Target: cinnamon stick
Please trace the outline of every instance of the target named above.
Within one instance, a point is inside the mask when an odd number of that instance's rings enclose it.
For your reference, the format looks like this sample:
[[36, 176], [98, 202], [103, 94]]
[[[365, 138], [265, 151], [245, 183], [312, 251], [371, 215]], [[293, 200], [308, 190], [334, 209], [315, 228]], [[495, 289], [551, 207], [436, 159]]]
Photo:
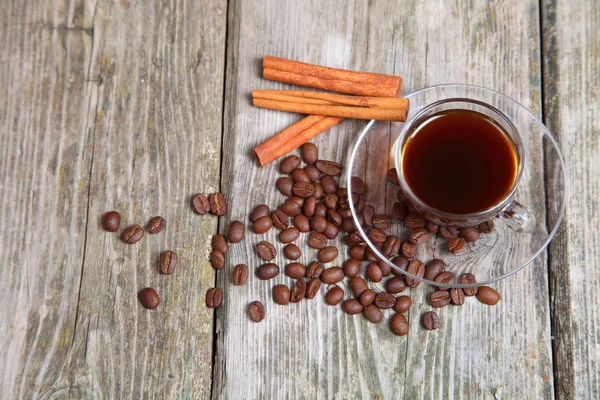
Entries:
[[254, 99], [255, 98], [311, 104], [330, 105], [345, 105], [374, 108], [408, 108], [408, 99], [393, 97], [378, 97], [350, 96], [328, 93], [308, 91], [278, 90], [256, 90], [251, 92]]

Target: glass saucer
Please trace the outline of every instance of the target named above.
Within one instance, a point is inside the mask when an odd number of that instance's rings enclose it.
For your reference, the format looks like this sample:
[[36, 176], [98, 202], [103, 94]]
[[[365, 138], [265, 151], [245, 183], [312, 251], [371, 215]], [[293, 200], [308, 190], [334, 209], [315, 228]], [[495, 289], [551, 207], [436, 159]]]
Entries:
[[[457, 284], [444, 285], [412, 275], [394, 265], [391, 259], [386, 258], [367, 236], [364, 228], [360, 225], [353, 202], [349, 202], [357, 230], [374, 253], [396, 271], [431, 285], [449, 287], [463, 287], [474, 286], [459, 284], [459, 276], [465, 273], [473, 273], [477, 278], [477, 286], [486, 285], [512, 275], [531, 263], [537, 256], [543, 252], [556, 233], [564, 213], [567, 193], [565, 165], [557, 143], [542, 122], [528, 109], [513, 99], [500, 93], [486, 88], [467, 85], [452, 84], [435, 86], [416, 91], [406, 96], [410, 102], [407, 124], [427, 105], [440, 100], [456, 98], [464, 98], [478, 100], [495, 107], [511, 120], [521, 136], [525, 150], [525, 162], [523, 166], [523, 173], [515, 198], [535, 215], [537, 225], [531, 233], [513, 231], [501, 218], [494, 219], [495, 227], [491, 233], [482, 235], [475, 243], [468, 243], [462, 252], [453, 255], [447, 248], [447, 239], [432, 234], [427, 242], [419, 244], [416, 257], [426, 264], [432, 259], [442, 259], [446, 265], [446, 269], [455, 273]], [[399, 187], [389, 182], [386, 177], [388, 169], [395, 167], [395, 145], [404, 123], [373, 120], [363, 129], [352, 150], [347, 167], [347, 190], [352, 193], [351, 177], [358, 176], [369, 185], [365, 203], [373, 206], [376, 214], [381, 213], [392, 215], [392, 209]], [[402, 241], [407, 241], [410, 231], [399, 221], [395, 221], [387, 234], [399, 236]]]

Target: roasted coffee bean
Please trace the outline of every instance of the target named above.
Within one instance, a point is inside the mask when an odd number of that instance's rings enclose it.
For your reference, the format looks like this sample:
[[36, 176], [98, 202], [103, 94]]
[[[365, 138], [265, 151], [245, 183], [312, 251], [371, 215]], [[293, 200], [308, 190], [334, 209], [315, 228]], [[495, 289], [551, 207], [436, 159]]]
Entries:
[[325, 230], [323, 233], [327, 238], [331, 240], [335, 239], [338, 235], [339, 233], [339, 229], [331, 222], [327, 222], [327, 225]]
[[154, 309], [158, 306], [160, 302], [160, 298], [156, 292], [153, 288], [145, 288], [138, 293], [138, 299], [143, 306], [148, 309]]
[[295, 196], [291, 196], [288, 200], [297, 204], [300, 208], [303, 207], [304, 202], [304, 198], [297, 196], [293, 195]]
[[[352, 217], [352, 213], [351, 210], [344, 210], [340, 208], [338, 208], [338, 212], [342, 217], [344, 219], [350, 217]], [[338, 197], [339, 199], [339, 196]]]
[[298, 279], [292, 289], [291, 298], [291, 302], [296, 303], [300, 302], [305, 296], [307, 287], [306, 282], [302, 279]]
[[346, 189], [344, 189], [340, 192], [338, 189], [338, 202], [339, 208], [345, 210], [349, 210], [350, 208], [350, 204], [351, 198], [350, 198]]
[[444, 271], [445, 265], [443, 261], [439, 259], [434, 259], [427, 263], [425, 270], [424, 278], [428, 280], [433, 281], [436, 277], [439, 274]]
[[420, 214], [416, 213], [409, 213], [405, 218], [404, 222], [406, 227], [410, 229], [414, 229], [421, 228], [425, 227], [426, 220]]
[[210, 212], [210, 203], [207, 197], [202, 194], [195, 194], [192, 198], [191, 204], [195, 212], [201, 215], [205, 215], [206, 213]]
[[338, 187], [337, 183], [332, 176], [325, 175], [321, 177], [321, 181], [320, 182], [323, 188], [324, 193], [327, 194], [332, 194], [337, 196], [336, 194]]
[[244, 237], [245, 233], [245, 227], [243, 223], [239, 221], [234, 221], [230, 224], [228, 234], [228, 241], [231, 243], [238, 243], [242, 241]]
[[259, 218], [253, 223], [253, 229], [255, 233], [259, 234], [263, 234], [270, 230], [273, 225], [273, 223], [272, 219], [268, 216], [264, 216]]
[[241, 286], [245, 284], [247, 280], [248, 276], [248, 269], [247, 265], [243, 264], [237, 264], [232, 271], [232, 282], [236, 285]]
[[[407, 258], [403, 256], [396, 256], [392, 261], [393, 264], [397, 267], [402, 270], [406, 270], [407, 267], [409, 262]], [[392, 273], [397, 276], [403, 276], [405, 275], [393, 268]]]
[[427, 220], [425, 226], [426, 229], [430, 232], [436, 234], [439, 230], [439, 225], [429, 220]]
[[414, 258], [416, 255], [417, 251], [417, 247], [415, 243], [407, 241], [407, 242], [402, 243], [401, 249], [402, 255], [408, 258]]
[[350, 233], [355, 232], [356, 228], [353, 217], [345, 217], [347, 218], [343, 218], [341, 226], [340, 226], [343, 231]]
[[363, 311], [363, 307], [359, 302], [358, 300], [354, 299], [347, 299], [343, 304], [343, 309], [346, 314], [351, 315], [355, 315], [360, 313]]
[[302, 145], [300, 149], [301, 155], [302, 160], [306, 163], [309, 164], [314, 164], [318, 159], [318, 150], [316, 145], [312, 143], [308, 142]]
[[124, 242], [128, 244], [133, 244], [139, 241], [144, 235], [144, 230], [138, 225], [132, 225], [125, 229], [122, 236]]
[[321, 177], [321, 173], [314, 165], [310, 164], [304, 168], [304, 170], [311, 181], [311, 182], [315, 182], [319, 180]]
[[292, 171], [300, 166], [301, 161], [299, 157], [294, 155], [290, 155], [282, 160], [279, 165], [279, 171], [284, 174], [290, 174]]
[[172, 251], [166, 251], [160, 254], [160, 259], [159, 268], [162, 273], [167, 275], [171, 274], [174, 270], [177, 262], [177, 254]]
[[367, 227], [372, 227], [373, 225], [373, 219], [375, 215], [375, 212], [373, 207], [369, 205], [365, 206], [362, 212], [362, 213], [364, 220], [364, 225]]
[[156, 216], [149, 221], [147, 228], [150, 234], [154, 234], [158, 233], [162, 231], [166, 225], [165, 219], [159, 216]]
[[223, 297], [221, 289], [217, 288], [210, 288], [206, 293], [205, 302], [207, 307], [210, 308], [215, 308], [219, 306], [222, 302]]
[[449, 239], [456, 238], [458, 234], [458, 230], [456, 227], [443, 225], [439, 227], [438, 234], [444, 238]]
[[482, 286], [478, 288], [477, 295], [477, 299], [481, 302], [487, 305], [496, 305], [500, 299], [500, 295], [497, 291], [490, 287], [486, 286]]
[[368, 305], [372, 304], [375, 299], [376, 295], [375, 291], [371, 289], [366, 289], [368, 290], [363, 291], [360, 296], [359, 299], [360, 304], [364, 307], [368, 306]]
[[312, 184], [310, 183], [302, 182], [299, 182], [295, 183], [292, 189], [294, 195], [304, 198], [307, 198], [313, 196], [314, 192], [314, 188]]
[[394, 277], [387, 280], [385, 286], [387, 292], [393, 294], [401, 293], [402, 292], [406, 289], [406, 285], [405, 281], [403, 277]]
[[283, 305], [288, 305], [290, 301], [291, 294], [289, 288], [286, 286], [282, 284], [278, 284], [273, 287], [272, 292], [273, 299], [276, 304]]
[[410, 297], [409, 296], [403, 295], [404, 296], [399, 296], [396, 300], [394, 307], [394, 310], [399, 313], [403, 313], [408, 311], [412, 305], [412, 301]]
[[308, 284], [307, 284], [305, 297], [309, 299], [313, 299], [317, 294], [319, 291], [321, 287], [321, 283], [320, 279], [316, 278], [314, 278], [310, 280]]
[[479, 230], [475, 227], [464, 227], [459, 229], [460, 235], [468, 242], [474, 242], [478, 240], [480, 236], [480, 234]]
[[262, 242], [258, 243], [256, 248], [258, 254], [263, 260], [268, 261], [274, 260], [277, 254], [277, 251], [274, 245], [267, 241], [260, 241]]
[[312, 263], [311, 263], [306, 270], [306, 277], [309, 278], [313, 279], [315, 278], [319, 278], [323, 271], [324, 271], [324, 267], [323, 266], [320, 262], [316, 261]]
[[314, 196], [316, 200], [318, 200], [322, 198], [324, 194], [324, 192], [323, 188], [321, 184], [317, 182], [316, 182], [314, 183], [313, 184], [314, 192], [313, 196]]
[[325, 248], [319, 250], [317, 258], [322, 263], [327, 263], [332, 261], [336, 259], [338, 255], [338, 251], [337, 247], [333, 246], [329, 246], [327, 247], [323, 247]]
[[326, 218], [321, 216], [315, 215], [310, 220], [310, 226], [315, 232], [322, 233], [324, 232], [327, 226], [327, 222]]
[[298, 229], [294, 227], [290, 227], [280, 232], [278, 237], [280, 242], [285, 244], [290, 243], [298, 239], [300, 233]]
[[293, 180], [288, 177], [281, 177], [277, 179], [276, 183], [276, 187], [284, 196], [288, 196], [288, 197], [293, 195], [292, 189], [294, 184]]
[[[418, 260], [412, 260], [407, 267], [407, 273], [411, 274], [419, 278], [421, 278], [424, 276], [425, 268], [424, 264]], [[405, 278], [405, 282], [408, 287], [413, 288], [420, 284], [420, 280], [416, 279], [406, 276]]]
[[290, 199], [286, 200], [281, 207], [281, 211], [282, 211], [289, 216], [295, 216], [300, 214], [301, 213], [302, 205], [300, 205], [294, 200], [290, 198]]
[[345, 262], [343, 267], [344, 273], [347, 277], [352, 278], [358, 275], [360, 271], [360, 263], [357, 259], [350, 258]]
[[287, 214], [280, 210], [276, 210], [272, 212], [270, 217], [273, 223], [273, 226], [280, 230], [284, 230], [288, 228], [289, 226], [289, 218]]
[[[476, 282], [476, 276], [471, 273], [466, 273], [462, 275], [461, 274], [460, 283], [463, 284], [475, 284]], [[463, 288], [464, 295], [467, 296], [472, 296], [476, 295], [478, 291], [478, 287], [477, 286], [473, 286], [471, 287]]]
[[337, 227], [340, 227], [342, 223], [343, 219], [340, 214], [337, 211], [330, 209], [328, 210], [327, 211], [327, 219], [331, 222]]
[[296, 183], [302, 182], [310, 184], [311, 180], [307, 173], [302, 169], [298, 168], [297, 168], [293, 170], [291, 174], [292, 180]]
[[320, 276], [321, 282], [328, 284], [335, 284], [342, 281], [345, 276], [343, 269], [337, 266], [324, 269]]
[[[447, 285], [450, 285], [455, 284], [455, 276], [452, 272], [448, 271], [443, 271], [436, 276], [434, 280], [435, 282]], [[437, 286], [439, 290], [448, 290], [448, 286]]]
[[388, 170], [387, 174], [387, 178], [389, 182], [395, 185], [399, 185], [399, 181], [397, 172], [396, 168], [392, 168]]
[[430, 330], [434, 330], [438, 328], [439, 326], [439, 319], [438, 315], [434, 312], [430, 311], [423, 314], [423, 324], [426, 329]]
[[313, 195], [305, 200], [305, 201], [302, 208], [302, 212], [304, 216], [309, 217], [309, 218], [313, 216], [315, 212], [316, 203], [316, 199]]
[[378, 214], [380, 215], [375, 215], [372, 220], [372, 224], [375, 228], [382, 229], [388, 229], [391, 225], [391, 218], [389, 215], [383, 214]]
[[378, 307], [373, 304], [372, 304], [368, 306], [363, 310], [363, 315], [364, 315], [366, 319], [372, 323], [376, 324], [380, 323], [383, 319], [383, 315], [382, 311]]
[[287, 244], [283, 249], [283, 253], [285, 257], [291, 260], [296, 260], [302, 256], [302, 253], [300, 248], [294, 244]]
[[120, 225], [120, 221], [121, 219], [120, 214], [116, 211], [110, 211], [105, 214], [103, 218], [103, 226], [106, 231], [111, 232], [115, 232], [119, 229]]
[[488, 220], [478, 225], [478, 228], [481, 233], [487, 234], [491, 233], [494, 227], [494, 221], [492, 220]]
[[361, 213], [366, 204], [366, 200], [365, 196], [361, 195], [352, 195], [359, 197], [356, 199], [355, 206], [356, 212]]
[[460, 237], [458, 238], [454, 238], [449, 240], [448, 243], [448, 250], [454, 254], [458, 254], [459, 253], [464, 249], [466, 245], [466, 241], [464, 238]]
[[217, 234], [212, 237], [212, 250], [219, 250], [221, 253], [226, 254], [228, 250], [228, 245], [227, 240], [224, 235], [220, 234]]
[[259, 301], [254, 301], [249, 304], [248, 308], [248, 312], [250, 319], [254, 322], [259, 322], [263, 320], [265, 316], [265, 308], [263, 304]]
[[303, 264], [299, 263], [291, 263], [286, 265], [285, 270], [285, 275], [291, 278], [296, 279], [302, 279], [306, 274], [306, 268]]
[[261, 264], [257, 269], [257, 275], [259, 279], [264, 280], [269, 280], [275, 277], [279, 274], [279, 268], [276, 264], [272, 263]]
[[226, 214], [227, 208], [226, 202], [223, 194], [219, 193], [213, 193], [208, 198], [210, 206], [210, 212], [217, 216], [222, 216]]
[[324, 198], [323, 203], [327, 207], [328, 211], [335, 210], [338, 208], [338, 199], [337, 195], [332, 193], [327, 193]]
[[377, 294], [374, 300], [374, 304], [378, 307], [382, 309], [386, 309], [394, 307], [396, 300], [396, 298], [391, 294], [386, 292], [382, 292], [378, 294]]
[[368, 187], [366, 183], [360, 178], [356, 176], [352, 176], [351, 179], [351, 192], [357, 194], [366, 194], [368, 190]]
[[350, 287], [355, 297], [358, 298], [365, 290], [369, 289], [368, 285], [366, 281], [366, 280], [359, 276], [356, 276], [350, 280]]
[[325, 218], [326, 217], [327, 207], [322, 203], [317, 203], [315, 207], [314, 217], [315, 216], [320, 216]]
[[408, 208], [406, 203], [402, 202], [397, 202], [393, 204], [392, 213], [392, 217], [395, 219], [400, 220], [404, 220], [406, 217], [408, 213]]
[[361, 243], [352, 246], [349, 251], [349, 256], [356, 259], [360, 261], [364, 261], [366, 259], [365, 254], [367, 248], [367, 244]]
[[342, 165], [332, 161], [322, 160], [317, 160], [314, 164], [321, 172], [327, 175], [334, 176], [339, 175], [343, 168]]
[[322, 249], [327, 246], [328, 240], [326, 236], [322, 234], [317, 232], [314, 232], [309, 235], [308, 245], [313, 248], [318, 249]]
[[359, 244], [364, 242], [363, 238], [357, 233], [351, 233], [343, 237], [343, 239], [344, 243], [348, 246], [352, 246], [356, 244]]
[[465, 298], [463, 290], [460, 288], [451, 288], [449, 291], [452, 303], [459, 306], [464, 304]]
[[430, 296], [430, 302], [432, 306], [432, 307], [439, 308], [444, 307], [450, 304], [450, 300], [451, 301], [449, 292], [445, 290], [440, 290], [433, 292]]
[[397, 313], [392, 316], [390, 320], [390, 327], [393, 333], [399, 336], [404, 336], [408, 333], [409, 329], [408, 322], [406, 318], [403, 314]]
[[256, 206], [251, 213], [249, 217], [250, 221], [254, 222], [260, 218], [266, 216], [270, 216], [270, 209], [267, 205], [263, 204]]
[[370, 263], [367, 267], [366, 272], [368, 278], [373, 282], [380, 282], [382, 279], [382, 274], [381, 270], [378, 265], [374, 263]]
[[386, 240], [387, 237], [385, 232], [383, 230], [376, 228], [372, 228], [374, 229], [370, 229], [367, 233], [367, 237], [374, 243], [379, 243], [383, 244]]
[[219, 270], [223, 269], [225, 263], [225, 259], [224, 255], [221, 251], [217, 250], [213, 250], [210, 254], [210, 262], [212, 266], [215, 270]]
[[331, 306], [335, 306], [339, 304], [343, 299], [344, 295], [344, 290], [339, 287], [335, 286], [328, 291], [325, 296], [325, 303]]
[[388, 236], [382, 247], [382, 253], [385, 257], [390, 258], [396, 256], [400, 250], [401, 242], [400, 238], [397, 236], [395, 236], [391, 235], [393, 236]]
[[412, 242], [417, 244], [426, 242], [429, 238], [430, 234], [428, 230], [425, 228], [417, 228], [410, 233], [410, 239]]
[[301, 232], [305, 233], [310, 231], [311, 230], [309, 220], [306, 216], [305, 216], [301, 214], [294, 217], [294, 226]]
[[379, 260], [378, 262], [378, 266], [379, 266], [382, 273], [382, 276], [385, 277], [389, 276], [391, 274], [392, 268], [387, 262], [383, 260]]
[[[372, 263], [377, 263], [382, 260], [379, 258], [371, 247], [368, 247], [365, 252], [365, 258]], [[374, 247], [375, 246], [377, 250], [381, 252], [382, 248], [382, 244], [378, 243], [374, 243]]]

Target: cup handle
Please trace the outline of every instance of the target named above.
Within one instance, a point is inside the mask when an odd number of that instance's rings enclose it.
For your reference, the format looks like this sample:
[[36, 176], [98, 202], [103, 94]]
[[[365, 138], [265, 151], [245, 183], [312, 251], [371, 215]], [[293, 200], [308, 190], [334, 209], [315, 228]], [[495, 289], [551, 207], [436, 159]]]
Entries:
[[530, 211], [520, 203], [513, 200], [500, 212], [499, 217], [512, 229], [517, 232], [521, 232], [528, 233], [533, 231], [536, 226], [536, 219], [532, 212]]

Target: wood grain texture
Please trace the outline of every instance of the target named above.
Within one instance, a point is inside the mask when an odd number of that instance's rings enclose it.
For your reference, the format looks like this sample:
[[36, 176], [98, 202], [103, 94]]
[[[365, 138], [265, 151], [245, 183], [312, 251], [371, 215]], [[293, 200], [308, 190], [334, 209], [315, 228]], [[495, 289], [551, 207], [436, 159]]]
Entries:
[[[425, 332], [418, 323], [421, 313], [429, 309], [426, 298], [430, 290], [423, 285], [409, 293], [416, 304], [409, 314], [410, 332], [406, 338], [395, 337], [384, 323], [375, 327], [359, 316], [349, 318], [338, 308], [326, 307], [321, 294], [314, 300], [283, 307], [271, 301], [271, 287], [278, 283], [292, 284], [283, 275], [265, 283], [252, 276], [245, 287], [231, 287], [229, 274], [234, 265], [244, 261], [252, 270], [260, 264], [253, 247], [263, 238], [276, 244], [276, 230], [261, 236], [249, 233], [245, 243], [233, 246], [228, 267], [217, 277], [226, 301], [217, 312], [217, 346], [213, 398], [502, 398], [547, 398], [553, 396], [553, 386], [547, 272], [545, 255], [516, 276], [496, 285], [504, 299], [493, 309], [472, 301], [466, 307], [441, 310], [442, 327], [436, 332]], [[538, 2], [503, 3], [473, 2], [403, 2], [401, 6], [383, 2], [330, 2], [325, 9], [320, 2], [233, 1], [230, 5], [225, 119], [223, 184], [231, 204], [229, 219], [245, 219], [254, 206], [264, 203], [276, 208], [284, 199], [273, 187], [278, 175], [276, 163], [261, 170], [251, 152], [251, 148], [299, 118], [289, 114], [252, 108], [249, 99], [250, 90], [287, 87], [260, 78], [260, 62], [266, 54], [334, 67], [403, 75], [406, 92], [430, 85], [452, 82], [477, 84], [502, 91], [540, 114], [541, 82]], [[364, 123], [347, 120], [313, 141], [321, 148], [321, 157], [345, 162], [350, 145]], [[249, 321], [245, 309], [253, 299], [264, 302], [268, 317], [258, 325]], [[542, 184], [530, 187], [526, 200], [545, 197]], [[305, 263], [314, 260], [316, 252], [303, 245]], [[285, 266], [283, 256], [275, 260]], [[298, 243], [306, 243], [303, 234]]]
[[558, 141], [567, 165], [570, 194], [563, 223], [556, 239], [550, 246], [551, 305], [554, 317], [552, 323], [554, 340], [553, 345], [555, 364], [556, 396], [561, 399], [600, 399], [600, 313], [598, 309], [598, 296], [600, 292], [599, 257], [598, 244], [600, 240], [599, 198], [600, 188], [600, 95], [600, 5], [596, 2], [547, 1], [542, 9], [543, 19], [545, 116], [547, 125]]
[[[62, 397], [139, 398], [143, 397], [202, 398], [210, 397], [212, 353], [212, 311], [203, 307], [205, 290], [214, 285], [214, 273], [207, 260], [211, 234], [217, 229], [216, 217], [194, 215], [189, 206], [193, 193], [218, 191], [226, 17], [226, 3], [210, 1], [135, 2], [131, 1], [59, 2], [40, 9], [27, 1], [7, 2], [1, 15], [2, 62], [12, 67], [1, 69], [0, 120], [2, 130], [2, 182], [1, 224], [2, 260], [9, 272], [0, 285], [11, 296], [2, 311], [0, 357], [2, 368], [1, 398]], [[167, 229], [132, 246], [124, 244], [118, 236], [129, 223], [144, 225], [157, 214], [167, 219]], [[161, 276], [156, 268], [159, 253], [170, 248], [179, 254], [178, 268], [172, 276]], [[144, 310], [137, 301], [137, 292], [147, 286], [155, 287], [163, 301], [159, 309]], [[112, 235], [101, 230], [101, 215], [113, 208], [122, 214], [121, 231]]]

